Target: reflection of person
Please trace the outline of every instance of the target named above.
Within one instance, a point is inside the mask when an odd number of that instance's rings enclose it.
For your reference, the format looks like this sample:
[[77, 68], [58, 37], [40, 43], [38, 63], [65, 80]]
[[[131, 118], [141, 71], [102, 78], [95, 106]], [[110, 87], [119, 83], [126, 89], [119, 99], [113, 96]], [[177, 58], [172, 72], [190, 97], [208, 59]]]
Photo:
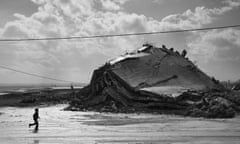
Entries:
[[38, 120], [40, 117], [39, 118], [38, 108], [36, 108], [35, 110], [35, 114], [34, 112], [33, 117], [34, 123], [30, 123], [29, 126], [30, 127], [34, 125], [36, 125], [35, 128], [35, 129], [39, 129], [38, 128], [39, 125]]
[[34, 139], [33, 144], [39, 144], [39, 140], [35, 140]]

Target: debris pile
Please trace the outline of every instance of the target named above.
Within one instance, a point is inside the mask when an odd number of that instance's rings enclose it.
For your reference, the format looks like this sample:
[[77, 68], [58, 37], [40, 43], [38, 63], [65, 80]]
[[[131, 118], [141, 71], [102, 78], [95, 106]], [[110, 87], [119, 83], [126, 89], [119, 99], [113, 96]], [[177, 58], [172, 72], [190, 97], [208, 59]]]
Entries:
[[224, 90], [226, 91], [215, 92], [210, 90], [201, 94], [201, 100], [194, 103], [193, 104], [193, 105], [189, 107], [185, 114], [185, 115], [195, 117], [217, 118], [231, 118], [235, 116], [237, 111], [239, 111], [239, 103], [240, 101], [236, 99], [233, 98], [240, 95], [229, 91]]
[[[148, 44], [144, 44], [142, 48], [109, 61], [104, 65], [94, 71], [89, 85], [81, 89], [75, 98], [71, 101], [70, 106], [66, 109], [73, 110], [90, 110], [104, 112], [149, 112], [168, 113], [185, 114], [191, 116], [209, 117], [213, 118], [222, 117], [233, 117], [235, 113], [230, 101], [223, 96], [219, 97], [206, 96], [206, 94], [213, 89], [220, 89], [222, 88], [220, 84], [212, 79], [203, 72], [186, 57], [187, 51], [185, 50], [180, 54], [172, 48], [168, 49], [163, 45], [161, 49]], [[207, 92], [203, 90], [209, 89], [210, 90]]]

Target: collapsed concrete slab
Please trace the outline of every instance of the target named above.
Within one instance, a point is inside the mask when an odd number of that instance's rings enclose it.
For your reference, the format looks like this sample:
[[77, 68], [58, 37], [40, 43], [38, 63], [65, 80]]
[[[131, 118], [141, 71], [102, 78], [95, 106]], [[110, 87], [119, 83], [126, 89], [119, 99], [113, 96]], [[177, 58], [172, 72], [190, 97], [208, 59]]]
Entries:
[[190, 89], [193, 90], [201, 90], [207, 88], [215, 88], [217, 85], [211, 78], [204, 73], [196, 66], [189, 60], [178, 53], [164, 47], [162, 48], [157, 48], [150, 45], [146, 45], [142, 48], [134, 53], [127, 54], [119, 58], [110, 61], [111, 69], [112, 71], [132, 87], [137, 90], [142, 90], [156, 93], [157, 94], [161, 94], [165, 93], [169, 95], [170, 94], [177, 94]]
[[[100, 111], [123, 112], [148, 112], [146, 111], [155, 112], [183, 112], [185, 113], [188, 108], [193, 106], [198, 101], [202, 101], [203, 96], [198, 92], [208, 89], [218, 89], [222, 87], [216, 80], [211, 78], [203, 72], [186, 57], [186, 52], [181, 55], [172, 49], [167, 49], [164, 45], [161, 49], [148, 44], [144, 44], [142, 48], [109, 61], [104, 65], [94, 71], [89, 85], [83, 88], [72, 101], [70, 105], [70, 109], [75, 110], [93, 110]], [[199, 91], [195, 94], [193, 93]], [[191, 114], [194, 114], [187, 111]]]

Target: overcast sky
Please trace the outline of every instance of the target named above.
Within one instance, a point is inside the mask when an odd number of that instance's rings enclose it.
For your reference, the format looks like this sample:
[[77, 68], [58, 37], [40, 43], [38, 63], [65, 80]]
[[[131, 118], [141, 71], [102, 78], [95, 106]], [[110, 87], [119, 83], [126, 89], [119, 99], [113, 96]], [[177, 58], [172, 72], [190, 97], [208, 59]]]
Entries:
[[[161, 31], [170, 30], [200, 28], [240, 24], [240, 0], [0, 0], [0, 38], [30, 38], [53, 37], [85, 36], [142, 32]], [[25, 42], [0, 42], [0, 65], [32, 73], [54, 78], [80, 82], [88, 82], [94, 69], [102, 65], [108, 60], [124, 53], [141, 47], [144, 42], [150, 42], [157, 46], [165, 45], [170, 48], [173, 47], [177, 50], [187, 49], [189, 58], [193, 61], [205, 72], [210, 76], [213, 76], [220, 80], [235, 80], [240, 79], [240, 28], [230, 28], [228, 29], [182, 33], [140, 36], [93, 39], [85, 40], [37, 41]], [[25, 83], [54, 82], [21, 74], [8, 70], [0, 69], [0, 83]]]

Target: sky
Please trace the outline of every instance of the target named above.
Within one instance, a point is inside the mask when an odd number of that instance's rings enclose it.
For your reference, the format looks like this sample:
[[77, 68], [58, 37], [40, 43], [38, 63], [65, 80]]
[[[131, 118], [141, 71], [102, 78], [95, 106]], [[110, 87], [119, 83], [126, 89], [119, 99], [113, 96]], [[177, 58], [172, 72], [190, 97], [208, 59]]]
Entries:
[[[82, 36], [147, 32], [214, 27], [240, 24], [240, 0], [0, 0], [0, 39], [29, 38], [61, 37]], [[140, 48], [143, 44], [147, 42], [159, 47], [164, 44], [169, 48], [173, 47], [176, 50], [181, 51], [185, 48], [188, 52], [188, 57], [203, 71], [209, 75], [221, 80], [236, 80], [240, 79], [240, 28], [229, 28], [227, 29], [165, 34], [124, 37], [67, 40], [45, 41], [9, 42], [0, 42], [0, 66], [3, 66], [43, 76], [75, 82], [89, 83], [93, 70], [99, 67], [111, 59], [130, 51]], [[0, 83], [54, 83], [54, 81], [33, 77], [5, 69], [0, 68]]]

